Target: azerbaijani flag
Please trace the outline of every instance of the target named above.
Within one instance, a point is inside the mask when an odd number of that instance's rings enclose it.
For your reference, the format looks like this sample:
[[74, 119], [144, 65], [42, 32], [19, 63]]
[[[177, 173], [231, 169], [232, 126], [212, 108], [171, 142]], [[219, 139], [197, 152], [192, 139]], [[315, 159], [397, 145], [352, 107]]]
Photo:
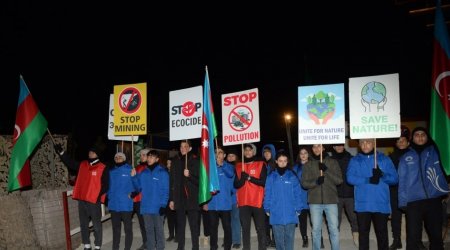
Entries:
[[430, 128], [430, 134], [436, 143], [440, 152], [441, 162], [444, 169], [447, 174], [450, 174], [450, 78], [447, 76], [450, 76], [450, 43], [447, 28], [440, 4], [441, 4], [440, 0], [436, 0], [436, 6], [434, 32], [434, 52], [433, 57], [432, 80], [431, 103]]
[[199, 204], [205, 203], [211, 199], [211, 195], [219, 191], [219, 185], [215, 151], [214, 140], [217, 136], [217, 130], [215, 121], [209, 81], [208, 71], [206, 67], [206, 72], [204, 85], [203, 104], [202, 129], [201, 134], [200, 170], [199, 171]]
[[24, 187], [31, 186], [31, 172], [29, 158], [35, 148], [45, 134], [47, 127], [47, 122], [46, 120], [39, 110], [25, 83], [24, 79], [20, 75], [20, 90], [16, 117], [15, 128], [13, 136], [13, 147], [10, 162], [8, 184], [8, 191], [10, 192]]

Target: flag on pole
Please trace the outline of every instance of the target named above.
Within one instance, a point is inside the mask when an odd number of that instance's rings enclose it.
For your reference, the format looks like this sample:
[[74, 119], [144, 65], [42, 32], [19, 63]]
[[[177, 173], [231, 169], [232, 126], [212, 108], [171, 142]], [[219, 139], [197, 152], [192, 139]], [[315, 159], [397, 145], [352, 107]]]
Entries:
[[17, 109], [15, 127], [13, 138], [13, 147], [10, 162], [8, 184], [8, 191], [10, 192], [24, 187], [31, 186], [31, 172], [29, 158], [35, 148], [45, 134], [47, 127], [47, 122], [46, 120], [39, 110], [32, 96], [29, 91], [23, 78], [20, 75], [20, 90]]
[[203, 104], [203, 112], [202, 121], [200, 162], [199, 179], [199, 204], [204, 203], [211, 199], [211, 195], [219, 191], [219, 185], [217, 169], [215, 150], [214, 140], [217, 136], [217, 130], [215, 121], [209, 81], [208, 71], [206, 67], [206, 72], [204, 85]]
[[433, 57], [432, 80], [431, 102], [430, 125], [430, 134], [436, 143], [440, 152], [441, 162], [444, 169], [447, 174], [450, 174], [450, 77], [450, 43], [446, 24], [440, 4], [441, 4], [440, 0], [436, 0], [436, 6], [434, 32], [434, 50]]

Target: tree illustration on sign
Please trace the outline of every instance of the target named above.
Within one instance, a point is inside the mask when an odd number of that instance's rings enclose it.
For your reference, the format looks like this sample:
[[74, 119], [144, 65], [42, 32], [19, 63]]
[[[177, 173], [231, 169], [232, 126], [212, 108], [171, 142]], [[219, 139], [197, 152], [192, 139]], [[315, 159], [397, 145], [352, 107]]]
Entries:
[[310, 118], [317, 124], [327, 124], [328, 120], [332, 118], [335, 112], [335, 108], [336, 106], [334, 102], [336, 96], [330, 93], [326, 93], [321, 90], [316, 93], [312, 95], [308, 96], [307, 101], [308, 103], [307, 108], [307, 112]]

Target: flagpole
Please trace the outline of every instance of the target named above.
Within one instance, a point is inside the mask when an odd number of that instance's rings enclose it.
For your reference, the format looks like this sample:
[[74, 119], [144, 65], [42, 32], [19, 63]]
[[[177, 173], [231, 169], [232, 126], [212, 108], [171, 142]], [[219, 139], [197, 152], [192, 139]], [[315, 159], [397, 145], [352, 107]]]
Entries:
[[[320, 144], [320, 163], [323, 163], [323, 146], [324, 145]], [[323, 176], [323, 172], [324, 171], [320, 170], [320, 176]]]
[[244, 144], [241, 144], [241, 153], [242, 159], [241, 157], [242, 161], [242, 171], [243, 173], [245, 169], [244, 166], [245, 161], [244, 154]]
[[53, 136], [52, 135], [49, 129], [47, 127], [47, 131], [54, 145], [55, 144], [56, 146], [56, 143]]
[[[187, 164], [187, 159], [189, 151], [188, 151], [185, 156], [185, 170], [187, 170], [188, 169]], [[187, 145], [188, 143], [187, 138], [185, 141]]]
[[377, 151], [376, 138], [374, 138], [374, 168], [378, 167], [377, 166], [377, 153], [376, 155]]

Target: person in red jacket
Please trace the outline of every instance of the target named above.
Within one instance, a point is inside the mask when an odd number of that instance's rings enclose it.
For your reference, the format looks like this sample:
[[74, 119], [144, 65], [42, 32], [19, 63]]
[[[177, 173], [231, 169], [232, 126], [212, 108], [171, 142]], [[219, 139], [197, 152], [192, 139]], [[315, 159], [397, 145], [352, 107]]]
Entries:
[[253, 144], [246, 144], [244, 147], [244, 158], [242, 162], [236, 164], [236, 173], [234, 183], [234, 185], [237, 190], [237, 202], [242, 226], [243, 242], [243, 250], [250, 250], [250, 233], [251, 217], [253, 216], [257, 232], [258, 244], [258, 250], [266, 249], [265, 216], [266, 216], [262, 204], [264, 196], [264, 188], [267, 175], [267, 169], [264, 161], [255, 157], [256, 153], [256, 146]]
[[105, 164], [102, 163], [99, 158], [99, 152], [97, 148], [93, 147], [90, 148], [88, 154], [88, 159], [80, 162], [76, 162], [67, 155], [60, 144], [55, 144], [54, 148], [65, 165], [70, 169], [78, 173], [73, 191], [72, 198], [78, 201], [80, 228], [84, 250], [91, 250], [89, 223], [90, 219], [92, 220], [95, 240], [94, 239], [95, 249], [100, 249], [102, 242], [102, 224], [101, 219], [102, 215], [101, 210], [101, 204], [104, 200], [102, 198], [107, 191], [109, 186], [109, 171]]

